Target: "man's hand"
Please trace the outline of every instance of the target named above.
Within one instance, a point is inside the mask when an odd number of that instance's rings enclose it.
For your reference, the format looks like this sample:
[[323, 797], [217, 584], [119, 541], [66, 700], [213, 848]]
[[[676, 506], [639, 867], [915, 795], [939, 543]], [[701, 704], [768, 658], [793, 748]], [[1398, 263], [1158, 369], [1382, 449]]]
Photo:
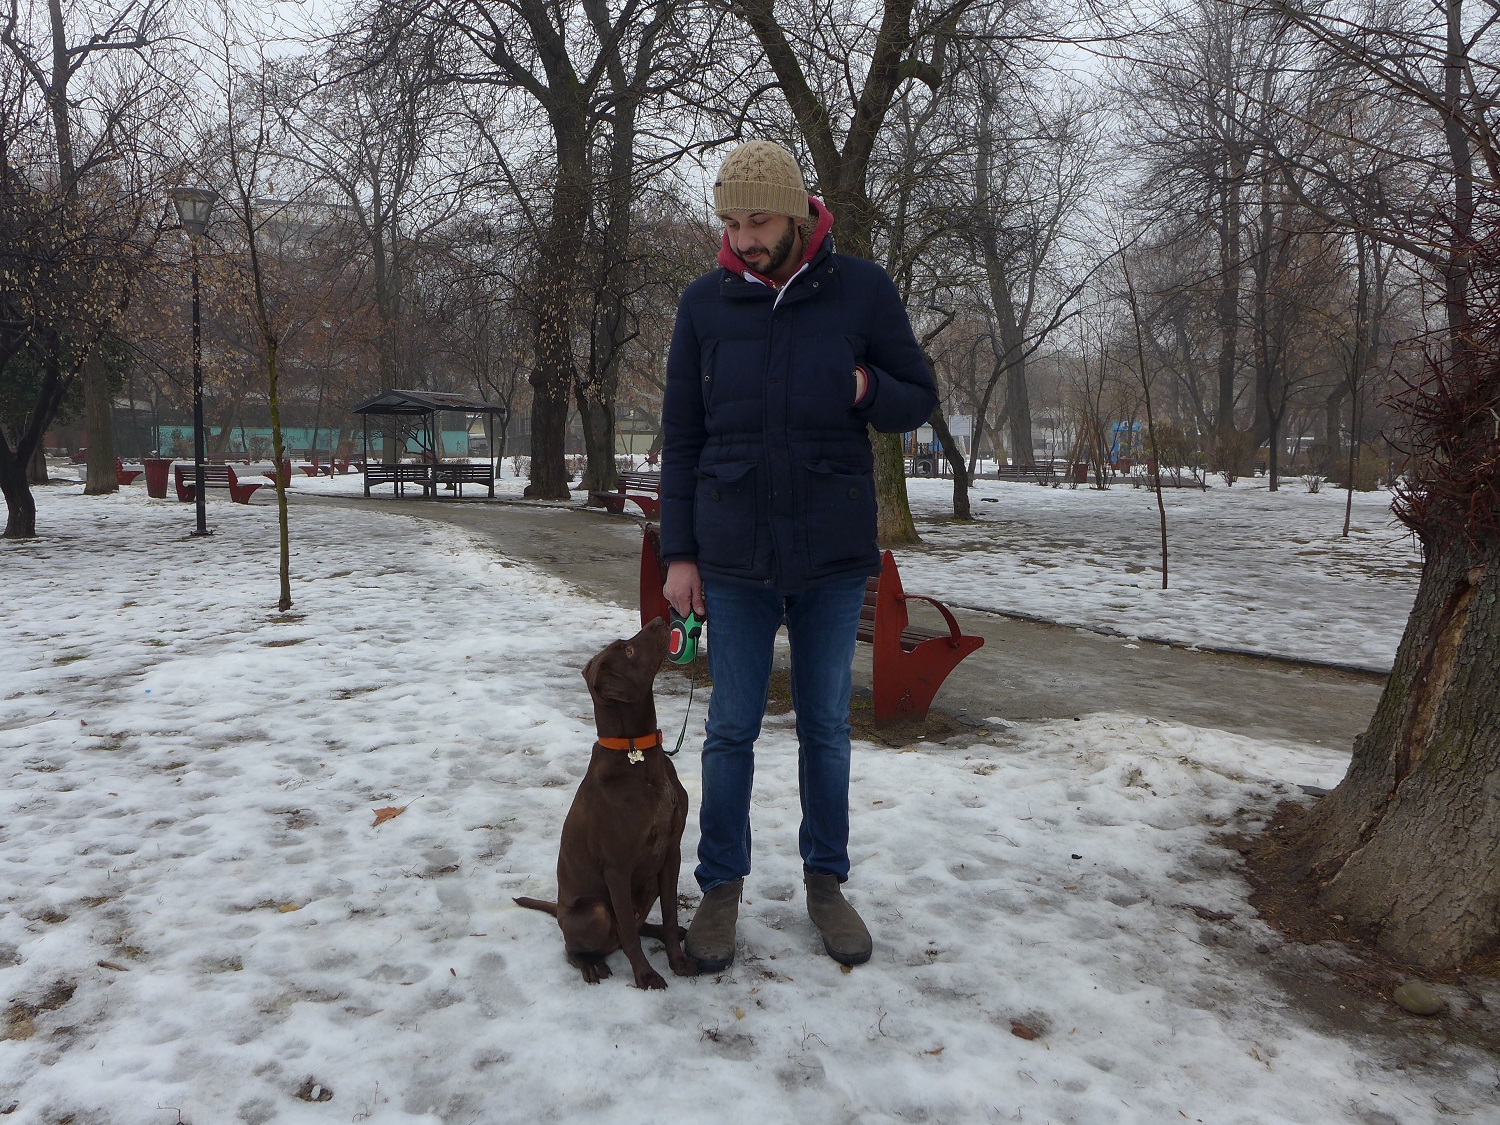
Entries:
[[854, 370], [856, 389], [854, 403], [857, 404], [864, 398], [868, 385], [868, 375], [864, 368], [860, 366], [856, 366]]
[[663, 594], [675, 610], [684, 617], [690, 612], [695, 612], [701, 617], [706, 617], [706, 608], [703, 596], [703, 587], [696, 562], [689, 560], [680, 560], [669, 563], [667, 578], [663, 588]]

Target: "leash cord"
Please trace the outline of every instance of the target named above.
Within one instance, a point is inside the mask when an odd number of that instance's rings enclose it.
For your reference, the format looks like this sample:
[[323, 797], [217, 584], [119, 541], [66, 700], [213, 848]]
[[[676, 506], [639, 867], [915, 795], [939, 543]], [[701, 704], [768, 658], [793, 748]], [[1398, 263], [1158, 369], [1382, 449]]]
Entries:
[[681, 749], [685, 736], [688, 719], [691, 709], [696, 681], [696, 667], [691, 671], [690, 682], [690, 690], [688, 704], [684, 714], [683, 725], [673, 749], [666, 754], [670, 757], [675, 756]]

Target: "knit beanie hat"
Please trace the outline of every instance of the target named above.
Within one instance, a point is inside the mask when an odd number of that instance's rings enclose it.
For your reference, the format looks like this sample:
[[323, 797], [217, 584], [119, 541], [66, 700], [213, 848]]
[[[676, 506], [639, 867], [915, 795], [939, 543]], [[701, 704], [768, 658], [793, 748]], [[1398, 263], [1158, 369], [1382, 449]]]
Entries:
[[776, 143], [763, 140], [754, 140], [738, 145], [723, 162], [714, 186], [715, 211], [721, 216], [734, 210], [786, 215], [801, 219], [809, 216], [808, 195], [801, 172], [792, 154]]

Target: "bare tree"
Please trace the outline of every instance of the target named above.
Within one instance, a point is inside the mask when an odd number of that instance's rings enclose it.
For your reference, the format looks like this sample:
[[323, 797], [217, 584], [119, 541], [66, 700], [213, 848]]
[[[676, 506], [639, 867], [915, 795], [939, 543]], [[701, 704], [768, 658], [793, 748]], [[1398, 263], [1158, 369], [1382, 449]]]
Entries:
[[1244, 277], [1247, 260], [1246, 206], [1252, 197], [1265, 95], [1282, 66], [1281, 19], [1216, 0], [1193, 0], [1181, 7], [1150, 15], [1150, 23], [1133, 29], [1126, 42], [1144, 45], [1126, 57], [1121, 91], [1137, 145], [1150, 172], [1142, 184], [1142, 205], [1159, 213], [1173, 237], [1184, 240], [1209, 239], [1212, 247], [1199, 256], [1201, 275], [1184, 283], [1194, 291], [1213, 296], [1213, 384], [1203, 408], [1211, 419], [1219, 468], [1245, 443], [1235, 439], [1236, 409], [1243, 365]]
[[[9, 0], [0, 14], [0, 40], [46, 103], [56, 162], [56, 189], [64, 198], [75, 199], [97, 181], [106, 178], [122, 147], [139, 145], [149, 130], [135, 131], [151, 120], [148, 101], [160, 109], [159, 91], [166, 81], [157, 46], [169, 34], [173, 0], [73, 0], [44, 0]], [[112, 409], [113, 395], [106, 365], [92, 349], [74, 345], [68, 361], [82, 373], [88, 441], [85, 491], [90, 494], [112, 493], [117, 487]], [[128, 303], [123, 290], [116, 301], [118, 315]]]
[[470, 143], [453, 90], [440, 82], [444, 58], [430, 27], [409, 30], [397, 45], [360, 66], [359, 33], [341, 31], [320, 54], [275, 65], [282, 94], [273, 108], [290, 143], [287, 154], [307, 166], [317, 183], [328, 186], [359, 233], [368, 265], [377, 327], [377, 377], [380, 387], [426, 386], [420, 359], [429, 343], [419, 325], [409, 320], [406, 297], [417, 253], [441, 227], [465, 211], [472, 178]]
[[[600, 179], [621, 188], [620, 168], [634, 161], [636, 134], [630, 118], [643, 98], [661, 93], [655, 51], [677, 17], [678, 0], [588, 0], [576, 8], [560, 9], [542, 0], [488, 3], [483, 0], [386, 0], [378, 12], [389, 29], [391, 49], [415, 30], [458, 45], [447, 58], [444, 81], [463, 86], [482, 85], [526, 100], [536, 108], [551, 150], [544, 172], [550, 195], [550, 211], [536, 214], [535, 259], [528, 286], [534, 311], [534, 363], [532, 371], [531, 477], [526, 496], [561, 500], [569, 495], [564, 449], [570, 398], [580, 381], [575, 322], [583, 279], [582, 254]], [[602, 170], [595, 149], [602, 129], [617, 141]], [[619, 244], [629, 212], [603, 224]], [[512, 158], [490, 137], [489, 146], [508, 170]], [[612, 339], [618, 323], [603, 330]]]
[[[1421, 114], [1427, 128], [1404, 159], [1434, 171], [1421, 200], [1402, 219], [1371, 234], [1407, 246], [1431, 266], [1432, 303], [1442, 311], [1442, 327], [1428, 343], [1426, 368], [1402, 396], [1413, 459], [1396, 511], [1422, 541], [1425, 562], [1414, 605], [1389, 680], [1368, 730], [1356, 740], [1349, 771], [1335, 791], [1263, 846], [1262, 853], [1311, 882], [1321, 903], [1382, 949], [1422, 966], [1451, 967], [1500, 947], [1500, 804], [1493, 796], [1500, 770], [1500, 661], [1500, 459], [1496, 458], [1495, 418], [1500, 415], [1500, 231], [1500, 146], [1496, 140], [1495, 106], [1500, 105], [1500, 44], [1493, 3], [1468, 8], [1462, 0], [1447, 0], [1431, 9], [1325, 10], [1278, 2], [1277, 11], [1306, 33], [1327, 60], [1322, 77], [1375, 97], [1401, 100]], [[1373, 148], [1387, 148], [1389, 138], [1355, 138]]]

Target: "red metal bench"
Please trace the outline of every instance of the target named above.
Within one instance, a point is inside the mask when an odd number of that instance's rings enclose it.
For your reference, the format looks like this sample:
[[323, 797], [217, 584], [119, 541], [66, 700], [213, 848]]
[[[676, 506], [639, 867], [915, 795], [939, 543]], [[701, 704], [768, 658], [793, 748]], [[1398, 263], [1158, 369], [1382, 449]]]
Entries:
[[[233, 465], [207, 465], [203, 467], [205, 488], [227, 488], [234, 502], [248, 505], [251, 497], [257, 489], [270, 485], [268, 481], [242, 481], [237, 475]], [[195, 465], [190, 462], [174, 464], [174, 483], [179, 501], [189, 502], [194, 500], [196, 492]]]
[[[905, 593], [892, 552], [883, 553], [881, 576], [868, 579], [857, 639], [873, 645], [873, 691], [875, 720], [882, 723], [909, 718], [924, 718], [944, 680], [965, 657], [983, 645], [985, 638], [962, 633], [950, 609], [932, 597]], [[946, 632], [910, 625], [906, 606], [909, 601], [925, 601], [939, 611], [948, 627]]]
[[121, 487], [127, 486], [144, 473], [144, 467], [136, 468], [137, 467], [127, 468], [121, 458], [117, 457], [115, 461], [115, 468], [117, 479], [117, 484]]
[[599, 504], [614, 513], [623, 514], [626, 500], [634, 502], [648, 519], [657, 518], [660, 510], [660, 492], [661, 476], [659, 472], [639, 471], [628, 471], [617, 474], [615, 492], [591, 491], [589, 495], [590, 504]]
[[[943, 681], [964, 658], [984, 644], [984, 637], [963, 634], [949, 608], [933, 598], [905, 593], [893, 555], [889, 550], [882, 555], [882, 575], [868, 579], [857, 639], [873, 646], [872, 689], [875, 719], [879, 724], [926, 716]], [[657, 617], [669, 619], [670, 608], [662, 590], [667, 569], [661, 559], [658, 527], [648, 522], [644, 530], [639, 575], [639, 606], [643, 626]], [[910, 625], [906, 603], [915, 600], [929, 603], [944, 617], [946, 632]]]

